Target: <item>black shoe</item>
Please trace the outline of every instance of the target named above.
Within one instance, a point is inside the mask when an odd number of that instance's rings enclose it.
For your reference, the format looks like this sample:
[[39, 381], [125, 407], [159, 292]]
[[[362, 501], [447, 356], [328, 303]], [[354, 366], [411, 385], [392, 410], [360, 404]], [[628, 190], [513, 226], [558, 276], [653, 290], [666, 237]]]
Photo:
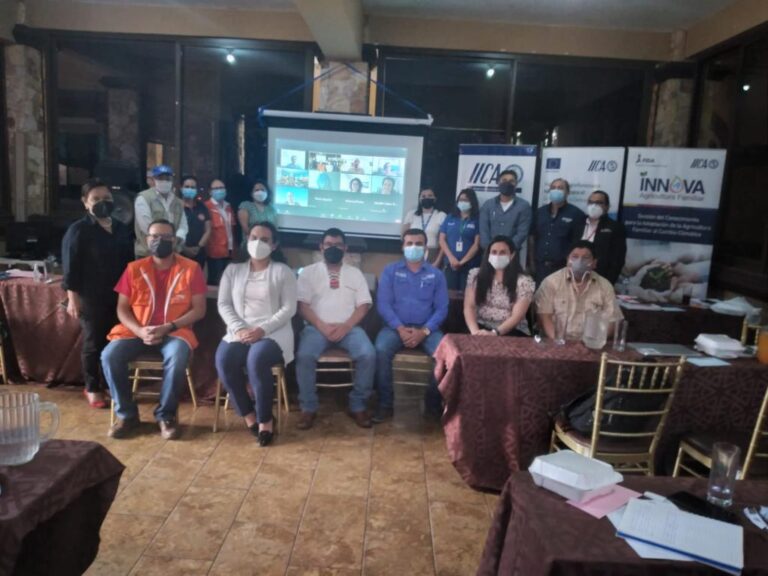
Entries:
[[273, 440], [274, 436], [273, 431], [267, 431], [266, 430], [258, 432], [258, 442], [261, 447], [265, 447], [271, 444]]
[[247, 427], [248, 428], [253, 436], [258, 439], [259, 437], [259, 426], [258, 422], [257, 422], [252, 425]]

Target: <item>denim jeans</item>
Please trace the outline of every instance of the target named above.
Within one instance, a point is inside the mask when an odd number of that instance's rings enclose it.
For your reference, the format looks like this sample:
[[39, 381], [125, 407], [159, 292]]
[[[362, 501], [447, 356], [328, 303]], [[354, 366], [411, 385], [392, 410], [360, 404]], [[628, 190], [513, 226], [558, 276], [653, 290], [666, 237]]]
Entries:
[[[273, 339], [265, 338], [249, 345], [239, 342], [228, 343], [222, 340], [217, 348], [215, 360], [218, 374], [225, 388], [231, 396], [238, 415], [243, 417], [255, 411], [259, 422], [264, 423], [271, 421], [274, 395], [274, 382], [272, 372], [272, 367], [283, 362], [282, 351]], [[255, 403], [248, 393], [245, 380], [244, 367], [247, 371], [248, 380], [254, 395]]]
[[186, 370], [191, 352], [188, 343], [180, 338], [166, 336], [160, 345], [150, 346], [138, 338], [120, 339], [111, 341], [102, 352], [101, 358], [103, 372], [115, 404], [115, 414], [122, 419], [138, 418], [138, 409], [131, 392], [131, 384], [128, 373], [128, 364], [141, 355], [154, 352], [163, 355], [163, 376], [158, 407], [153, 411], [157, 421], [175, 419], [178, 406], [178, 395], [186, 381]]
[[363, 329], [355, 325], [340, 342], [330, 342], [315, 326], [307, 325], [301, 332], [296, 359], [296, 372], [299, 388], [299, 398], [301, 410], [307, 412], [317, 412], [319, 403], [316, 388], [316, 372], [317, 360], [327, 349], [335, 347], [341, 348], [348, 352], [355, 365], [354, 386], [349, 395], [349, 409], [353, 412], [365, 411], [367, 401], [372, 392], [374, 375], [376, 366], [376, 352], [370, 340]]
[[[377, 367], [376, 382], [379, 401], [379, 409], [392, 410], [394, 402], [393, 377], [392, 363], [394, 356], [405, 347], [398, 332], [385, 325], [378, 334], [375, 344], [377, 359]], [[425, 392], [425, 402], [427, 411], [435, 413], [442, 411], [442, 398], [439, 392], [434, 376], [430, 376], [430, 385]], [[442, 332], [434, 331], [422, 341], [419, 348], [432, 357], [443, 336]]]
[[444, 273], [446, 280], [448, 290], [456, 290], [463, 291], [465, 290], [469, 272], [472, 267], [471, 262], [462, 266], [458, 270], [454, 270], [447, 264], [444, 269]]

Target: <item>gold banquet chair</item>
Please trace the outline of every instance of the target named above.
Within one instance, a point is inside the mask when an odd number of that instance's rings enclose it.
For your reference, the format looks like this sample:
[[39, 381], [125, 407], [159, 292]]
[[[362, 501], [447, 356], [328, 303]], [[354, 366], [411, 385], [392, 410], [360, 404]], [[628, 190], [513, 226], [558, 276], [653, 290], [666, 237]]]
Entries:
[[[136, 360], [129, 363], [129, 370], [132, 374], [129, 378], [132, 382], [132, 394], [134, 398], [147, 397], [159, 397], [159, 392], [139, 392], [139, 382], [144, 381], [163, 381], [163, 360], [161, 354], [150, 354], [141, 354]], [[189, 390], [194, 409], [196, 410], [198, 406], [193, 380], [190, 367], [192, 362], [192, 355], [190, 355], [189, 361], [185, 371]], [[112, 399], [110, 409], [110, 424], [114, 425], [114, 399]]]
[[[686, 456], [708, 470], [713, 466], [711, 456], [715, 442], [728, 442], [736, 445], [743, 449], [745, 438], [731, 433], [711, 433], [691, 434], [683, 437], [680, 443], [673, 472], [673, 477], [679, 476], [681, 469], [694, 477], [702, 477], [701, 473], [693, 468], [693, 464], [686, 461]], [[768, 460], [768, 423], [766, 422], [768, 414], [768, 387], [762, 401], [756, 422], [749, 439], [742, 466], [737, 474], [737, 478], [744, 479], [754, 467], [756, 459]], [[761, 466], [761, 472], [768, 470], [768, 466]]]
[[[658, 362], [641, 362], [610, 360], [607, 354], [602, 353], [594, 413], [594, 421], [591, 438], [569, 429], [566, 422], [556, 421], [551, 440], [550, 451], [555, 452], [565, 447], [585, 456], [610, 463], [620, 472], [635, 472], [654, 476], [654, 457], [683, 369], [685, 356], [674, 361]], [[653, 395], [656, 409], [627, 407], [612, 409], [604, 407], [607, 392], [615, 398], [622, 396], [627, 399]], [[608, 432], [600, 429], [604, 417], [628, 419], [627, 422], [637, 422], [640, 426], [632, 426], [637, 432]], [[616, 377], [613, 383], [608, 382], [609, 368], [616, 367]]]
[[393, 362], [393, 384], [425, 387], [429, 386], [429, 380], [434, 370], [434, 360], [431, 356], [420, 350], [405, 349], [394, 355]]
[[761, 328], [759, 324], [750, 323], [745, 315], [745, 317], [742, 326], [740, 341], [743, 346], [753, 346], [757, 347]]
[[316, 373], [321, 374], [326, 374], [347, 375], [341, 382], [316, 382], [316, 388], [337, 388], [352, 387], [354, 384], [354, 377], [355, 373], [354, 362], [346, 351], [340, 348], [331, 348], [327, 350], [318, 358], [317, 363]]
[[[284, 364], [279, 364], [272, 367], [272, 374], [275, 380], [277, 391], [275, 400], [278, 407], [276, 417], [278, 429], [282, 427], [284, 416], [287, 418], [289, 411], [289, 407], [285, 374], [285, 368]], [[221, 404], [222, 390], [223, 386], [220, 377], [217, 381], [216, 393], [214, 402], [215, 412], [212, 431], [216, 433], [218, 429], [219, 416]], [[224, 410], [227, 410], [229, 403], [229, 393], [224, 395]]]

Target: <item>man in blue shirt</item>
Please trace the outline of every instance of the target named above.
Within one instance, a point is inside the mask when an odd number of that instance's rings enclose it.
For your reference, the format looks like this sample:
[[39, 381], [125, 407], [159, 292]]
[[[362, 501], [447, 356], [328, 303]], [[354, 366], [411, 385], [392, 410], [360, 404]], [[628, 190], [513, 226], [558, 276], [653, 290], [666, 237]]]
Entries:
[[[382, 273], [379, 283], [377, 297], [377, 309], [385, 324], [377, 336], [375, 346], [377, 354], [377, 387], [379, 403], [373, 422], [382, 422], [392, 417], [394, 398], [392, 368], [392, 361], [396, 353], [404, 348], [414, 349], [420, 348], [432, 357], [442, 337], [439, 328], [447, 316], [449, 300], [445, 278], [440, 271], [424, 260], [427, 240], [424, 230], [410, 229], [403, 234], [403, 251], [405, 259], [388, 265]], [[442, 400], [433, 377], [425, 397], [427, 412], [440, 415], [442, 409]]]
[[567, 180], [559, 178], [551, 182], [548, 194], [549, 203], [539, 208], [536, 213], [535, 232], [529, 254], [533, 254], [535, 280], [538, 286], [549, 275], [565, 267], [567, 258], [575, 242], [580, 239], [584, 230], [584, 224], [586, 216], [580, 209], [567, 202], [570, 188]]

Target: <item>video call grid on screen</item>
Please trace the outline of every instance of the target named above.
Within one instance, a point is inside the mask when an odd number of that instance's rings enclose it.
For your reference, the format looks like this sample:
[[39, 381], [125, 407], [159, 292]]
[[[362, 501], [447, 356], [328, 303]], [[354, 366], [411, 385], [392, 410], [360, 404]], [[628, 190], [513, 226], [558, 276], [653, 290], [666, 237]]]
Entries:
[[274, 194], [274, 205], [278, 213], [280, 228], [294, 231], [321, 231], [334, 225], [353, 235], [377, 237], [399, 237], [404, 214], [407, 209], [416, 205], [419, 189], [423, 141], [423, 137], [411, 136], [278, 128], [269, 128], [269, 178]]

